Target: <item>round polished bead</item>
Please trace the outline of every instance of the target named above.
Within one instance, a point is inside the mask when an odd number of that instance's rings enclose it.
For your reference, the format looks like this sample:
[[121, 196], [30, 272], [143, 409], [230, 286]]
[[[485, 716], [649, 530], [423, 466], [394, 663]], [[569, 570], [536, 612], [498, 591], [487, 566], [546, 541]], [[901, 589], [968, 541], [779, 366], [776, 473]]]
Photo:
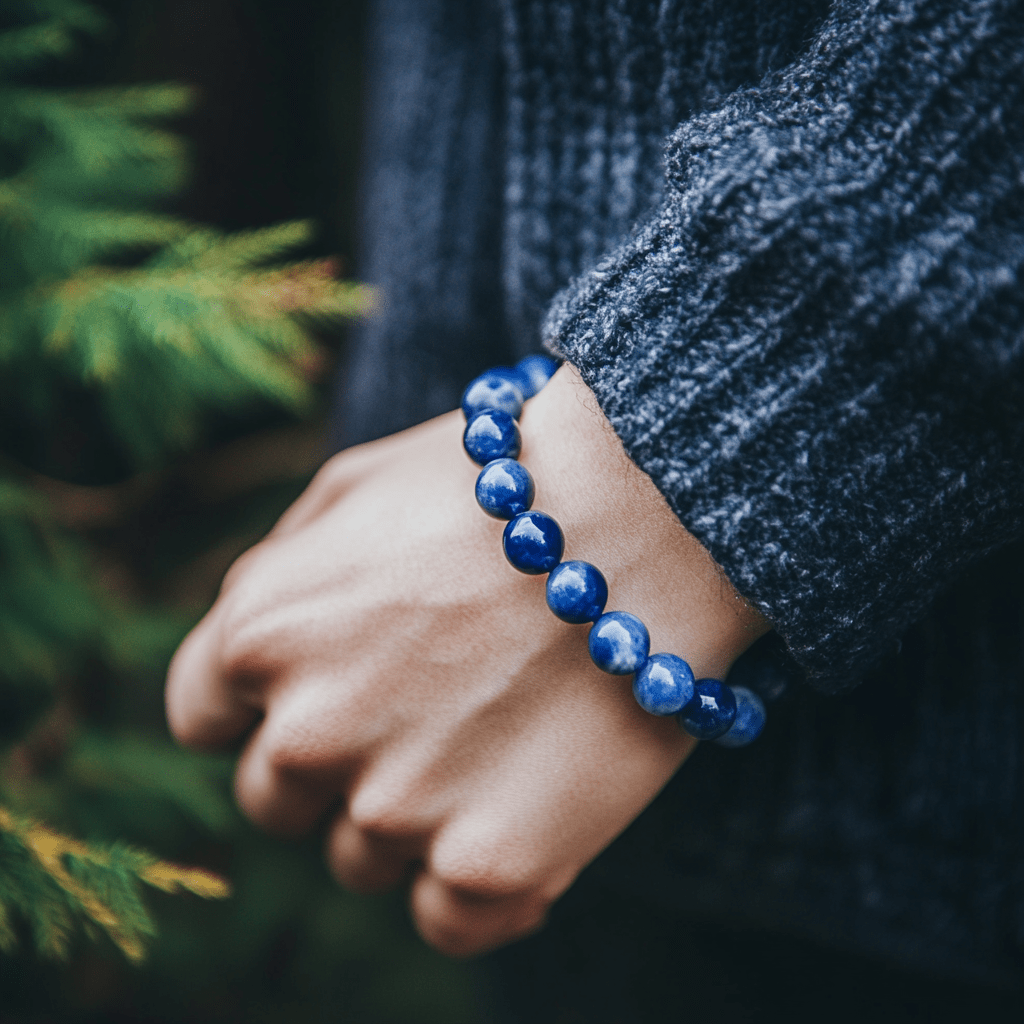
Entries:
[[567, 561], [559, 564], [552, 570], [546, 585], [546, 594], [548, 606], [557, 617], [569, 623], [578, 624], [595, 621], [602, 613], [608, 597], [607, 583], [598, 569], [589, 563], [582, 561]]
[[490, 371], [478, 377], [468, 385], [462, 397], [462, 409], [467, 419], [484, 410], [495, 409], [508, 413], [513, 419], [518, 419], [522, 409], [523, 398], [521, 388], [503, 374]]
[[464, 432], [463, 441], [464, 448], [471, 459], [482, 466], [496, 459], [505, 458], [517, 458], [521, 450], [521, 437], [518, 425], [512, 417], [500, 410], [489, 409], [479, 412], [469, 419]]
[[766, 720], [765, 706], [759, 695], [745, 687], [731, 687], [736, 703], [736, 714], [734, 722], [727, 732], [720, 736], [716, 741], [723, 746], [731, 748], [742, 747], [754, 741], [762, 733]]
[[497, 519], [508, 520], [531, 508], [535, 494], [534, 482], [529, 472], [521, 464], [510, 458], [503, 458], [494, 461], [485, 466], [478, 476], [475, 490], [477, 502], [486, 513]]
[[716, 679], [705, 678], [695, 682], [693, 699], [681, 710], [678, 717], [681, 725], [692, 736], [701, 740], [717, 739], [727, 732], [734, 722], [737, 711], [737, 702], [730, 687]]
[[564, 545], [562, 532], [555, 520], [542, 512], [528, 511], [516, 515], [507, 525], [503, 534], [503, 547], [508, 561], [521, 572], [532, 575], [538, 575], [549, 572], [560, 562]]
[[639, 618], [626, 612], [614, 611], [604, 614], [596, 621], [589, 634], [588, 645], [591, 658], [600, 669], [611, 674], [624, 675], [636, 672], [647, 659], [650, 648], [650, 638], [647, 628]]
[[534, 354], [525, 357], [517, 363], [515, 369], [521, 375], [523, 395], [525, 399], [531, 398], [541, 390], [558, 368], [557, 362], [549, 356], [538, 354]]
[[633, 686], [634, 697], [643, 709], [654, 715], [675, 715], [690, 702], [695, 692], [695, 677], [688, 663], [678, 656], [668, 653], [657, 653], [650, 656], [635, 675]]

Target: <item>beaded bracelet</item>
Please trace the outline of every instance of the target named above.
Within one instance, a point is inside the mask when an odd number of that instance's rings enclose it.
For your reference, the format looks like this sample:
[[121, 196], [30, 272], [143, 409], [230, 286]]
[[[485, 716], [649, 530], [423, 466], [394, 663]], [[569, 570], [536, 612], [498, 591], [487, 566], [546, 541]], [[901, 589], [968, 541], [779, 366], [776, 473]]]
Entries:
[[687, 662], [672, 653], [650, 653], [650, 636], [642, 620], [625, 611], [604, 612], [608, 597], [608, 585], [598, 568], [584, 561], [562, 561], [564, 537], [555, 519], [532, 508], [536, 488], [529, 472], [517, 460], [522, 447], [518, 421], [524, 402], [541, 390], [558, 367], [554, 360], [544, 355], [530, 355], [512, 367], [493, 368], [471, 382], [462, 396], [462, 408], [467, 421], [462, 444], [472, 460], [483, 467], [476, 481], [476, 501], [488, 515], [507, 522], [502, 538], [505, 556], [515, 569], [530, 575], [548, 574], [546, 596], [549, 608], [561, 620], [575, 624], [592, 623], [588, 642], [590, 657], [599, 668], [612, 675], [633, 675], [633, 696], [646, 711], [657, 716], [675, 715], [683, 729], [696, 739], [714, 739], [726, 747], [741, 747], [753, 741], [762, 731], [767, 717], [762, 699], [750, 689], [730, 686], [714, 678], [696, 679]]

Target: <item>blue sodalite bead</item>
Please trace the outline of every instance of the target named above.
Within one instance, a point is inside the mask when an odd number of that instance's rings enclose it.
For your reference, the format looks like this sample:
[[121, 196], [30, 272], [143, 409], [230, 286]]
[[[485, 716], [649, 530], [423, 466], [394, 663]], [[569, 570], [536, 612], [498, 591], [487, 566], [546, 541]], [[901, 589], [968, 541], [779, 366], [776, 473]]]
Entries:
[[490, 371], [478, 377], [468, 385], [462, 397], [462, 409], [467, 419], [484, 410], [495, 409], [508, 413], [513, 419], [518, 419], [522, 411], [523, 396], [519, 386], [515, 384], [504, 374]]
[[737, 701], [730, 687], [716, 679], [705, 678], [696, 681], [694, 696], [678, 715], [681, 726], [692, 736], [701, 740], [717, 739], [728, 731], [736, 718], [737, 710]]
[[546, 585], [547, 604], [555, 615], [564, 621], [575, 624], [595, 621], [602, 613], [608, 597], [607, 583], [598, 569], [589, 563], [582, 561], [567, 561], [559, 564], [551, 572]]
[[507, 559], [516, 569], [527, 574], [536, 575], [550, 572], [560, 562], [564, 545], [562, 532], [555, 520], [542, 512], [528, 511], [516, 515], [507, 525], [503, 534], [503, 546]]
[[535, 494], [534, 482], [529, 472], [522, 465], [510, 458], [502, 458], [489, 463], [478, 476], [475, 490], [477, 502], [486, 513], [497, 519], [508, 520], [531, 508]]
[[537, 394], [545, 385], [558, 368], [557, 362], [551, 357], [540, 354], [535, 354], [524, 357], [517, 363], [515, 369], [519, 374], [522, 381], [522, 389], [525, 400]]
[[678, 656], [668, 653], [657, 653], [650, 656], [636, 674], [633, 684], [633, 694], [638, 703], [648, 712], [655, 715], [675, 715], [691, 701], [695, 693], [695, 682], [694, 675], [688, 663]]
[[589, 633], [588, 645], [591, 658], [600, 669], [611, 674], [625, 675], [637, 672], [647, 659], [650, 648], [650, 638], [647, 628], [639, 618], [626, 612], [614, 611], [603, 614], [596, 622]]
[[521, 435], [516, 421], [506, 413], [500, 410], [489, 409], [475, 414], [467, 423], [463, 438], [463, 445], [469, 457], [482, 466], [496, 459], [505, 458], [517, 458], [521, 450]]
[[736, 714], [734, 722], [726, 733], [717, 738], [717, 742], [723, 746], [731, 748], [742, 747], [754, 741], [762, 732], [766, 722], [766, 712], [764, 703], [758, 694], [745, 687], [731, 687], [736, 701]]

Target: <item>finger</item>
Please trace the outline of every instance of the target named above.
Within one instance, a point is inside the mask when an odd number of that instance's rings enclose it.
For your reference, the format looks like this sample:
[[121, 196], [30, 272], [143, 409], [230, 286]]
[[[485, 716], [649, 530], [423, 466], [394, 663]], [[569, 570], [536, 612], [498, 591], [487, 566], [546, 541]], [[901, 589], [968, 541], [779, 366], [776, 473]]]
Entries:
[[220, 669], [220, 643], [219, 630], [213, 615], [208, 615], [188, 635], [176, 653], [169, 667], [165, 698], [167, 719], [171, 732], [180, 743], [190, 746], [212, 747], [225, 745], [241, 736], [256, 718], [259, 708], [232, 690]]
[[398, 886], [410, 874], [422, 851], [423, 841], [416, 837], [403, 841], [375, 836], [358, 827], [346, 814], [338, 817], [329, 834], [326, 849], [327, 862], [332, 875], [344, 887], [355, 892], [382, 892]]
[[327, 857], [332, 872], [342, 886], [359, 891], [381, 890], [393, 887], [409, 875], [414, 864], [421, 860], [444, 819], [447, 802], [423, 787], [420, 761], [406, 746], [401, 750], [378, 749], [364, 761], [361, 773], [350, 788], [345, 813], [336, 820], [328, 840]]
[[538, 893], [497, 897], [477, 896], [456, 889], [425, 869], [416, 878], [411, 889], [410, 902], [414, 923], [424, 940], [443, 954], [454, 957], [476, 956], [537, 931], [544, 925], [550, 903]]
[[343, 794], [349, 768], [342, 754], [325, 755], [311, 730], [309, 720], [300, 701], [283, 696], [275, 700], [264, 720], [251, 738], [238, 762], [235, 778], [235, 797], [244, 814], [265, 831], [295, 836], [308, 831]]

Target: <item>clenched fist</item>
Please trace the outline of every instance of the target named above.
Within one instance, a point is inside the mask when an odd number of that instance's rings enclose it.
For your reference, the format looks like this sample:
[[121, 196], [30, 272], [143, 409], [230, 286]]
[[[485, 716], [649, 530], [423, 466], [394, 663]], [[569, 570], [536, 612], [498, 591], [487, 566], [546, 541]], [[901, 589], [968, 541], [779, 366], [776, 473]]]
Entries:
[[[205, 746], [229, 743], [254, 725], [235, 775], [237, 799], [247, 815], [264, 828], [295, 835], [327, 817], [327, 861], [340, 884], [370, 891], [410, 881], [412, 914], [425, 940], [451, 955], [474, 955], [532, 931], [584, 867], [647, 805], [695, 746], [671, 718], [654, 718], [635, 705], [627, 678], [604, 675], [588, 659], [586, 626], [566, 625], [545, 604], [545, 577], [520, 575], [501, 552], [502, 523], [487, 516], [474, 503], [476, 468], [461, 450], [462, 415], [454, 413], [334, 457], [266, 539], [232, 566], [215, 606], [185, 641], [172, 663], [166, 692], [170, 728], [182, 743]], [[536, 507], [554, 516], [566, 535], [565, 559], [583, 559], [600, 567], [609, 584], [608, 610], [629, 610], [648, 624], [653, 650], [678, 653], [702, 676], [723, 676], [740, 652], [769, 627], [740, 597], [700, 545], [679, 523], [649, 479], [632, 464], [573, 367], [564, 366], [522, 413], [523, 461], [537, 481]]]

